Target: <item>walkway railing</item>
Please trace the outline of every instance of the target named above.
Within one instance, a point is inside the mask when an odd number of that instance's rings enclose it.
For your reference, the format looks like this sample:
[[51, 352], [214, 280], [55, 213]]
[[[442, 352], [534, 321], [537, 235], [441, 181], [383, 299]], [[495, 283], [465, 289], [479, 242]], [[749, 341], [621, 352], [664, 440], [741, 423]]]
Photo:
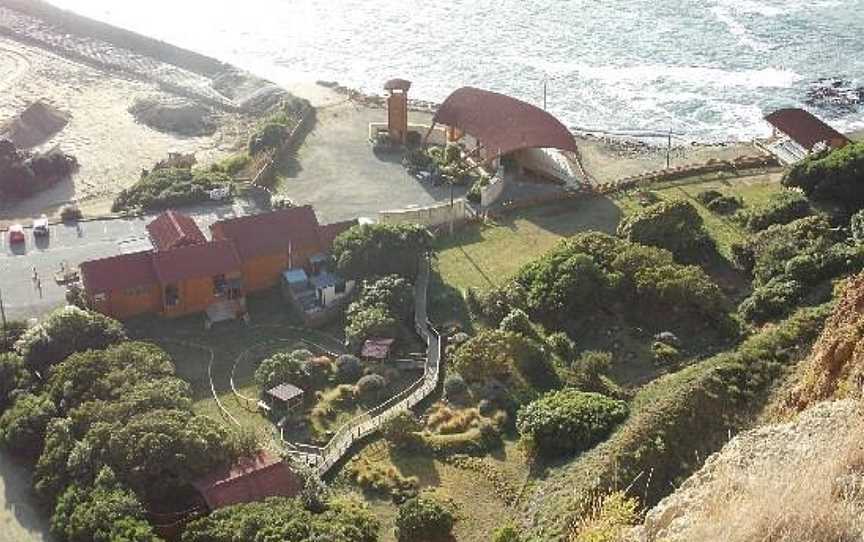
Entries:
[[421, 265], [415, 286], [415, 331], [427, 343], [427, 354], [423, 376], [397, 395], [343, 424], [325, 446], [321, 448], [286, 442], [288, 456], [315, 469], [319, 476], [324, 476], [344, 457], [356, 442], [379, 430], [383, 425], [401, 412], [412, 408], [429, 396], [436, 388], [439, 382], [442, 353], [442, 339], [439, 333], [427, 319], [427, 294], [429, 278], [429, 263], [426, 259]]

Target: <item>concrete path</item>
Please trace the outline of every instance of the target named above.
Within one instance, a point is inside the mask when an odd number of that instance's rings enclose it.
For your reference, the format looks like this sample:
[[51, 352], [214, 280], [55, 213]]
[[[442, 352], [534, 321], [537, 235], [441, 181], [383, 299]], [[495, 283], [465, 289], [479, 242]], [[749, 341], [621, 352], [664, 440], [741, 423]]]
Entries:
[[47, 516], [38, 508], [35, 496], [32, 491], [30, 473], [25, 467], [14, 461], [4, 452], [0, 451], [0, 542], [41, 542], [54, 540], [49, 533], [49, 524]]

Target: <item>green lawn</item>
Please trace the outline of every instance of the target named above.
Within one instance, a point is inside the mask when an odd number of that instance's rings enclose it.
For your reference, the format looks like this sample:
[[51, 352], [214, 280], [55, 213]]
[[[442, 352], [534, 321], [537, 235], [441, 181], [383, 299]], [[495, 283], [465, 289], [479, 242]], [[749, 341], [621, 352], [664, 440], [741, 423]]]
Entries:
[[204, 330], [203, 318], [199, 315], [173, 320], [150, 318], [134, 321], [127, 325], [133, 338], [155, 342], [164, 348], [173, 358], [178, 375], [192, 385], [195, 411], [234, 426], [233, 422], [223, 413], [213, 396], [208, 375], [208, 364], [213, 354], [212, 377], [217, 397], [229, 414], [243, 426], [254, 428], [265, 442], [274, 434], [273, 424], [258, 412], [253, 405], [248, 405], [233, 394], [230, 384], [232, 371], [238, 358], [251, 349], [237, 365], [234, 375], [236, 389], [246, 397], [257, 399], [259, 391], [253, 380], [254, 370], [260, 361], [276, 351], [307, 347], [303, 340], [311, 341], [335, 352], [342, 352], [341, 339], [331, 330], [314, 330], [302, 328], [282, 303], [279, 296], [266, 294], [250, 300], [251, 326], [238, 321], [218, 324], [210, 330]]

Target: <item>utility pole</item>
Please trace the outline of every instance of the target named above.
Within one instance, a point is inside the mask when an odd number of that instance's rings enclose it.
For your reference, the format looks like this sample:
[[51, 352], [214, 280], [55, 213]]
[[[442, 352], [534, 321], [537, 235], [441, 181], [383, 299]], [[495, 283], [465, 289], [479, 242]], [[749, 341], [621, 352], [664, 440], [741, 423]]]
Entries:
[[668, 134], [667, 146], [666, 161], [666, 167], [668, 170], [671, 166], [671, 146], [672, 132], [672, 128], [670, 127]]
[[0, 318], [2, 318], [3, 333], [3, 337], [4, 343], [7, 339], [7, 323], [4, 304], [3, 302], [2, 289], [0, 289]]
[[544, 76], [543, 81], [543, 109], [546, 110], [547, 108], [547, 89], [548, 77]]

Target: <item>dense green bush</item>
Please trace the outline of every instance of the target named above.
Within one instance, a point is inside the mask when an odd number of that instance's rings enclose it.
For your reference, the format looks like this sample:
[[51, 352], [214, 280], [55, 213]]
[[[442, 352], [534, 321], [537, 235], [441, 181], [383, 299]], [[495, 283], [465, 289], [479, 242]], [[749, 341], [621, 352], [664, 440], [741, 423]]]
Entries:
[[255, 372], [255, 380], [262, 394], [276, 386], [286, 383], [292, 384], [308, 391], [311, 384], [311, 378], [305, 363], [314, 357], [310, 351], [302, 349], [288, 353], [284, 352], [277, 353], [261, 362]]
[[591, 256], [582, 253], [559, 250], [547, 254], [523, 267], [518, 273], [517, 280], [527, 291], [527, 306], [535, 314], [565, 314], [573, 312], [586, 312], [594, 309], [604, 294], [610, 287], [609, 278]]
[[721, 196], [707, 203], [706, 208], [713, 213], [723, 215], [728, 215], [737, 211], [742, 207], [742, 203], [741, 199], [730, 195], [728, 196]]
[[544, 455], [557, 455], [589, 449], [608, 435], [612, 428], [626, 418], [628, 411], [626, 403], [592, 392], [584, 392], [574, 389], [565, 389], [548, 393], [539, 399], [521, 408], [517, 418], [517, 427], [522, 438]]
[[17, 395], [26, 391], [30, 388], [34, 380], [20, 356], [10, 353], [0, 353], [0, 415], [12, 403]]
[[632, 242], [666, 249], [673, 253], [680, 260], [695, 260], [713, 243], [703, 227], [703, 221], [696, 208], [689, 202], [682, 200], [658, 202], [624, 218], [618, 228], [618, 235]]
[[382, 427], [382, 435], [386, 441], [396, 448], [408, 450], [415, 449], [422, 443], [422, 439], [418, 434], [423, 428], [419, 421], [409, 410], [404, 410], [399, 412], [386, 422]]
[[357, 501], [346, 499], [332, 499], [326, 503], [326, 510], [320, 513], [314, 513], [304, 508], [300, 500], [280, 497], [273, 497], [260, 502], [234, 505], [219, 509], [208, 515], [189, 523], [183, 533], [182, 542], [301, 542], [321, 541], [334, 542], [377, 542], [380, 523], [366, 507]]
[[537, 339], [541, 338], [539, 333], [534, 326], [526, 312], [521, 309], [517, 308], [511, 311], [500, 323], [499, 328], [503, 331], [508, 331], [522, 335], [528, 338]]
[[515, 281], [511, 281], [496, 288], [480, 291], [470, 288], [466, 290], [465, 295], [466, 306], [474, 317], [483, 321], [493, 327], [498, 327], [503, 319], [515, 309], [528, 310], [528, 293], [522, 285]]
[[337, 237], [334, 242], [332, 251], [340, 274], [348, 278], [359, 279], [396, 274], [413, 281], [417, 273], [420, 259], [429, 249], [431, 238], [429, 233], [424, 227], [413, 224], [399, 225], [377, 224], [362, 224], [351, 228]]
[[746, 321], [756, 323], [762, 323], [787, 314], [793, 309], [804, 291], [803, 285], [794, 280], [772, 279], [767, 283], [754, 289], [750, 296], [742, 302], [739, 308], [739, 312]]
[[362, 376], [363, 370], [362, 363], [356, 356], [345, 354], [338, 357], [335, 362], [336, 370], [336, 377], [339, 382], [345, 384], [353, 384]]
[[112, 205], [112, 212], [137, 211], [155, 211], [209, 201], [211, 190], [228, 188], [233, 190], [232, 179], [225, 173], [218, 171], [193, 170], [180, 168], [164, 168], [143, 174], [140, 180], [134, 185], [120, 192]]
[[702, 191], [696, 194], [695, 199], [704, 205], [706, 205], [715, 200], [719, 198], [723, 197], [723, 194], [716, 190], [711, 189]]
[[395, 522], [396, 539], [400, 542], [429, 542], [446, 539], [450, 534], [455, 523], [456, 519], [450, 507], [430, 497], [419, 497], [408, 500], [399, 507]]
[[464, 399], [468, 391], [468, 387], [467, 384], [462, 376], [458, 374], [449, 374], [445, 379], [443, 384], [444, 394], [444, 398], [451, 403], [457, 403]]
[[607, 376], [612, 366], [612, 353], [594, 350], [582, 352], [579, 357], [572, 362], [571, 369], [567, 382], [569, 386], [588, 392], [607, 393], [610, 389], [611, 382]]
[[145, 508], [134, 494], [118, 482], [111, 468], [103, 467], [92, 486], [83, 488], [76, 485], [70, 485], [59, 499], [51, 520], [51, 530], [58, 537], [69, 542], [156, 542], [160, 540], [155, 534], [147, 521]]
[[6, 409], [0, 419], [0, 447], [8, 449], [18, 454], [30, 456], [37, 456], [41, 451], [47, 426], [52, 417], [56, 414], [56, 407], [46, 395], [36, 395], [25, 393], [17, 397], [10, 407]]
[[793, 166], [784, 176], [782, 182], [784, 186], [799, 188], [809, 197], [837, 204], [853, 212], [864, 206], [864, 184], [862, 184], [862, 172], [864, 172], [864, 142], [857, 142], [827, 153], [813, 154]]
[[6, 322], [5, 328], [0, 324], [0, 353], [13, 351], [15, 343], [17, 342], [27, 329], [27, 323], [23, 321], [12, 320]]
[[369, 374], [359, 379], [356, 384], [356, 393], [359, 399], [367, 403], [374, 403], [379, 402], [382, 398], [387, 385], [387, 381], [383, 376], [376, 374]]
[[378, 279], [364, 281], [359, 298], [348, 307], [347, 314], [350, 321], [352, 314], [366, 309], [380, 307], [388, 313], [402, 321], [409, 322], [413, 318], [414, 291], [410, 281], [398, 275], [389, 275]]
[[125, 330], [119, 322], [98, 313], [83, 310], [76, 307], [65, 307], [54, 312], [37, 325], [27, 330], [16, 343], [15, 348], [29, 368], [42, 373], [52, 365], [61, 362], [72, 353], [90, 349], [100, 349], [126, 339]]
[[545, 341], [553, 353], [561, 360], [568, 363], [575, 356], [576, 348], [575, 342], [564, 332], [559, 331], [548, 334]]
[[345, 330], [346, 344], [350, 350], [355, 351], [359, 350], [367, 339], [374, 337], [397, 338], [402, 335], [402, 328], [398, 320], [383, 307], [372, 307], [352, 312]]
[[786, 190], [771, 195], [767, 202], [753, 207], [739, 213], [738, 218], [748, 229], [755, 232], [763, 230], [775, 224], [785, 224], [809, 215], [811, 211], [810, 204], [806, 197], [797, 192]]

